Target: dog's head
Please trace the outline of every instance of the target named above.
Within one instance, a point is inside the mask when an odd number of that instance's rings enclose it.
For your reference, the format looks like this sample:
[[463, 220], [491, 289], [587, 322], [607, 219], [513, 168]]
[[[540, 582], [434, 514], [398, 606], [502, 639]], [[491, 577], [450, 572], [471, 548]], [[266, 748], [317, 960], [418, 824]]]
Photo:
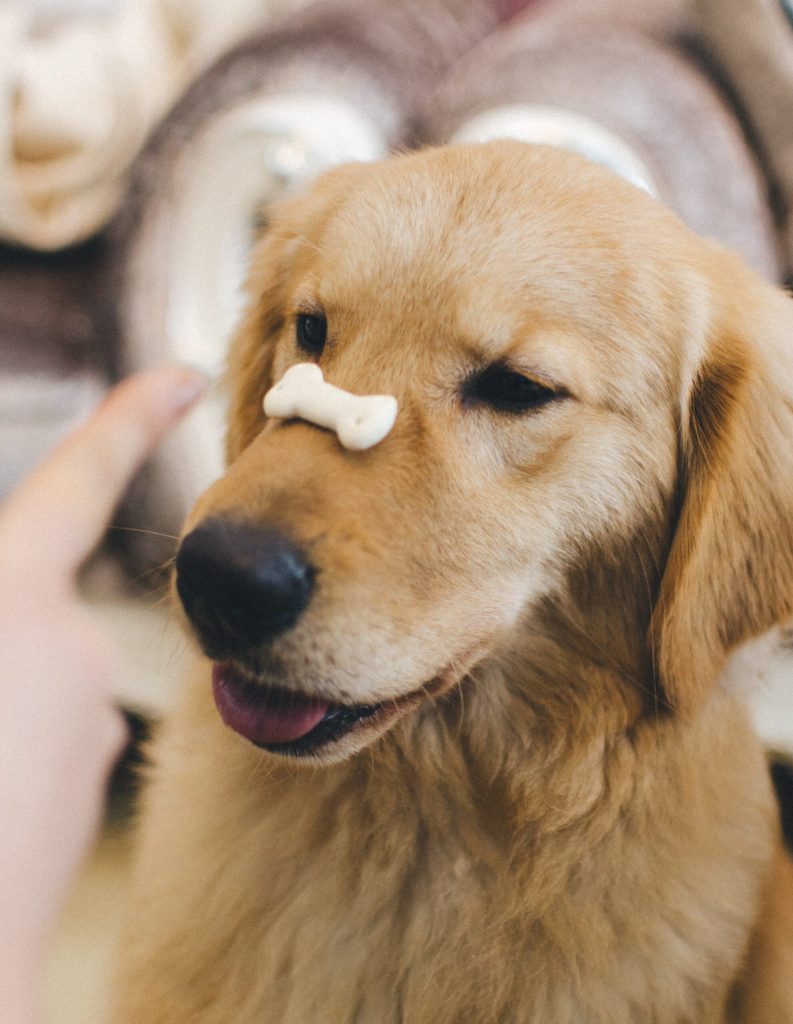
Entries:
[[[609, 672], [638, 697], [649, 691], [673, 710], [690, 713], [712, 685], [730, 648], [793, 612], [793, 389], [787, 388], [792, 318], [789, 300], [758, 281], [731, 256], [699, 240], [647, 196], [580, 158], [553, 149], [506, 143], [435, 150], [330, 172], [306, 196], [278, 207], [256, 252], [250, 282], [251, 303], [231, 356], [232, 404], [226, 475], [200, 499], [190, 517], [177, 559], [176, 585], [192, 629], [214, 664], [215, 697], [224, 720], [254, 743], [279, 753], [328, 761], [348, 756], [435, 696], [452, 688], [478, 664], [511, 658], [510, 685], [532, 689], [530, 638]], [[396, 395], [400, 410], [389, 436], [366, 452], [343, 449], [334, 433], [301, 420], [266, 420], [261, 398], [292, 364], [317, 360], [329, 382], [353, 392]], [[553, 683], [563, 690], [567, 665]]]

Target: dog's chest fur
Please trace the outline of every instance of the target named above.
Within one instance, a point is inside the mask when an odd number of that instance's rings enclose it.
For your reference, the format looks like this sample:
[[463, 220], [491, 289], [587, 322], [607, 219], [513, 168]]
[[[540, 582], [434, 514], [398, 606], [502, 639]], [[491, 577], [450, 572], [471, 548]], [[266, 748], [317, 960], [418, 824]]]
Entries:
[[[473, 754], [436, 730], [418, 770], [395, 743], [387, 755], [329, 771], [270, 772], [242, 742], [229, 735], [223, 774], [203, 752], [202, 731], [218, 727], [204, 712], [183, 715], [159, 744], [165, 770], [152, 788], [139, 870], [148, 878], [146, 904], [135, 908], [129, 944], [127, 996], [118, 1020], [130, 1024], [453, 1024], [612, 1024], [616, 1021], [653, 1024], [718, 1024], [746, 942], [771, 841], [768, 794], [757, 787], [759, 753], [739, 714], [720, 707], [719, 732], [706, 720], [681, 744], [664, 772], [665, 744], [656, 737], [643, 748], [627, 740], [578, 752], [578, 766], [527, 750], [522, 793], [511, 772], [510, 790], [478, 773]], [[145, 932], [145, 957], [136, 956], [136, 933]], [[747, 844], [747, 814], [755, 820], [754, 842]], [[173, 838], [163, 863], [162, 832]], [[709, 743], [713, 757], [703, 765], [702, 743]], [[652, 773], [641, 770], [645, 758], [653, 759]]]

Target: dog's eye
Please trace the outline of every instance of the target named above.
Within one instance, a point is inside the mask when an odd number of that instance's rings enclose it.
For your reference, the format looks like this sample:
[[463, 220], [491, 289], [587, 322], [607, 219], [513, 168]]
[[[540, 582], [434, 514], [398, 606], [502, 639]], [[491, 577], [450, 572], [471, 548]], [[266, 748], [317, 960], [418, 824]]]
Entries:
[[296, 321], [296, 338], [298, 346], [309, 355], [316, 357], [321, 355], [325, 344], [327, 333], [327, 323], [323, 314], [298, 314]]
[[556, 390], [502, 364], [495, 364], [468, 379], [464, 386], [463, 401], [465, 405], [483, 405], [499, 412], [519, 414], [533, 410], [563, 396], [564, 392]]

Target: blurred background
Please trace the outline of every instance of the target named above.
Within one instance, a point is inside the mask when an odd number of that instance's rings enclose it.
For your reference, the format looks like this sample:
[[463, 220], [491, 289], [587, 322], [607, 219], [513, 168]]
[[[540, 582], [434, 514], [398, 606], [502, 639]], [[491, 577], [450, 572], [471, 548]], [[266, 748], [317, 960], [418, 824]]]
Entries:
[[[52, 953], [47, 983], [48, 1024], [101, 1021], [129, 854], [128, 824], [140, 741], [168, 708], [188, 653], [161, 600], [176, 535], [193, 498], [221, 471], [225, 400], [221, 369], [242, 302], [247, 255], [272, 201], [300, 189], [325, 168], [421, 145], [509, 136], [576, 149], [661, 199], [696, 230], [735, 249], [769, 281], [789, 282], [793, 265], [793, 0], [447, 0], [6, 0], [0, 4], [0, 502], [30, 466], [90, 410], [121, 375], [167, 360], [184, 360], [210, 371], [219, 383], [131, 487], [103, 548], [84, 573], [84, 594], [115, 636], [121, 652], [115, 691], [137, 737], [111, 788], [106, 829], [76, 889]], [[728, 683], [749, 692], [759, 727], [776, 752], [793, 754], [791, 636], [783, 630], [738, 653], [728, 671]]]

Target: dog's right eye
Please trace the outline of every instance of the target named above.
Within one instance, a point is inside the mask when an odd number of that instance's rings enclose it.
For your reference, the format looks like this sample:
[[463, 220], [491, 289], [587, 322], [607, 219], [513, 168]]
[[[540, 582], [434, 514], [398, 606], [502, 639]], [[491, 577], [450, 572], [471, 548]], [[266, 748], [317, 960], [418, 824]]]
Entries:
[[323, 314], [298, 314], [296, 321], [296, 338], [298, 346], [305, 352], [314, 357], [319, 357], [324, 349], [327, 333], [327, 323]]
[[517, 414], [525, 413], [545, 405], [554, 400], [564, 396], [566, 392], [552, 388], [532, 378], [501, 363], [496, 363], [468, 379], [464, 385], [463, 404], [470, 406], [474, 405], [485, 406], [499, 412]]

